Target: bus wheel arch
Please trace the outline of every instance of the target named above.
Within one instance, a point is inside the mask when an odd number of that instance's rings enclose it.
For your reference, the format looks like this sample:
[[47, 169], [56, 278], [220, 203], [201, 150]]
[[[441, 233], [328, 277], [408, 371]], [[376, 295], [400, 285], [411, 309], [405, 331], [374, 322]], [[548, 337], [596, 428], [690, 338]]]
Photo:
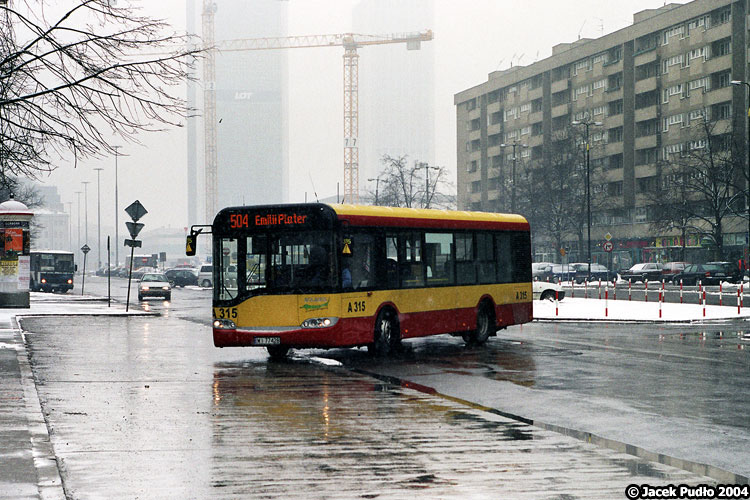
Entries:
[[469, 345], [481, 345], [485, 343], [489, 337], [495, 334], [497, 330], [497, 321], [495, 311], [495, 305], [491, 298], [487, 297], [483, 297], [480, 301], [476, 309], [476, 328], [472, 331], [464, 333], [462, 336], [465, 342]]
[[393, 305], [383, 305], [378, 313], [373, 328], [373, 342], [368, 345], [368, 352], [377, 356], [385, 356], [397, 350], [401, 342], [400, 326], [397, 311]]

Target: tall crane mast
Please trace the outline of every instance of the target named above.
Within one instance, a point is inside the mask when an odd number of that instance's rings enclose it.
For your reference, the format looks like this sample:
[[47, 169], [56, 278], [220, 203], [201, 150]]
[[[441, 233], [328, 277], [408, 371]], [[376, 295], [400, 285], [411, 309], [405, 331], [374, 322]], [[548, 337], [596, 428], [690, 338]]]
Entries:
[[215, 12], [215, 4], [210, 0], [204, 0], [203, 21], [204, 44], [213, 48], [207, 51], [204, 63], [204, 94], [206, 222], [210, 223], [217, 211], [217, 169], [218, 165], [217, 148], [215, 69], [215, 54], [217, 50], [222, 52], [237, 51], [327, 47], [344, 47], [344, 199], [351, 203], [359, 202], [359, 189], [358, 172], [359, 168], [358, 141], [358, 57], [357, 49], [364, 46], [400, 43], [406, 43], [408, 50], [418, 50], [422, 41], [429, 41], [434, 38], [431, 29], [421, 32], [384, 35], [370, 35], [350, 33], [340, 34], [276, 37], [227, 40], [216, 43], [214, 39], [213, 17]]

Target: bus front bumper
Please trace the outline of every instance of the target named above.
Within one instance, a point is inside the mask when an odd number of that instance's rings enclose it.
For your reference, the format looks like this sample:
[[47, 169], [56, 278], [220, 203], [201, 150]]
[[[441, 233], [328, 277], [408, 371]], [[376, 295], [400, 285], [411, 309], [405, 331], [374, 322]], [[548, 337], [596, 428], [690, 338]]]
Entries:
[[256, 346], [264, 347], [278, 345], [300, 348], [319, 348], [348, 347], [366, 344], [372, 342], [373, 328], [373, 318], [357, 318], [336, 322], [330, 326], [312, 328], [292, 327], [255, 328], [236, 327], [232, 328], [230, 324], [217, 324], [218, 320], [214, 321], [213, 334], [213, 339], [215, 347]]

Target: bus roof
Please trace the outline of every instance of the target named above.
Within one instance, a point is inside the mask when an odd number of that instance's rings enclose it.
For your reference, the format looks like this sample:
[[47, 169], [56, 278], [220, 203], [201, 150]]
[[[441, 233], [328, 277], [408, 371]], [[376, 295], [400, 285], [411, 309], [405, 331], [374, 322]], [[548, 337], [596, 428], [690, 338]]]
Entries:
[[[335, 219], [353, 226], [390, 227], [433, 229], [464, 229], [529, 231], [529, 223], [523, 216], [514, 214], [427, 209], [341, 204], [302, 203], [298, 204], [284, 204], [226, 207], [216, 215], [213, 226], [215, 231], [230, 230], [230, 215], [240, 213], [256, 213], [270, 216], [269, 222], [261, 222], [261, 226], [282, 224], [271, 216], [275, 214], [287, 214], [291, 211], [301, 210], [306, 214], [315, 215], [319, 224], [332, 223]], [[245, 221], [244, 227], [253, 227], [254, 223]]]
[[335, 204], [330, 206], [336, 213], [340, 220], [346, 220], [355, 225], [371, 225], [405, 227], [414, 226], [439, 228], [504, 229], [529, 230], [529, 223], [522, 215], [485, 212], [458, 211], [431, 209], [422, 209], [359, 205]]

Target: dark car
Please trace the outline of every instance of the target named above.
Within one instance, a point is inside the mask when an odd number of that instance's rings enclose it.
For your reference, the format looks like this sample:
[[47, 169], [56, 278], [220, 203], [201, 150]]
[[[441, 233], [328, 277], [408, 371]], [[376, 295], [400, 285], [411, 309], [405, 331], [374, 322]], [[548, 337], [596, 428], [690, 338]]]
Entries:
[[172, 285], [182, 287], [191, 285], [198, 286], [198, 272], [196, 269], [188, 268], [176, 268], [168, 270], [164, 273]]
[[682, 272], [674, 276], [673, 282], [678, 284], [681, 280], [684, 285], [696, 285], [699, 281], [704, 285], [716, 285], [725, 281], [727, 282], [738, 283], [742, 280], [742, 275], [737, 265], [727, 262], [712, 262], [703, 264], [693, 264], [686, 266]]
[[658, 263], [639, 263], [620, 273], [621, 278], [626, 281], [630, 280], [635, 281], [661, 281], [662, 277], [662, 265]]
[[663, 264], [662, 271], [663, 277], [667, 280], [671, 280], [674, 275], [679, 274], [691, 263], [678, 261], [676, 262], [671, 262]]
[[[616, 279], [617, 274], [608, 270], [606, 266], [598, 263], [592, 263], [590, 270], [590, 281], [606, 281], [609, 279]], [[575, 278], [576, 283], [580, 284], [588, 280], [589, 274], [589, 263], [572, 263], [571, 266], [576, 269]]]
[[567, 282], [575, 279], [576, 275], [576, 269], [571, 265], [553, 265], [550, 272], [552, 276], [552, 281], [558, 283], [563, 282]]
[[552, 268], [554, 264], [547, 262], [539, 262], [537, 263], [532, 263], [532, 277], [534, 280], [545, 281], [552, 281], [554, 277], [552, 273]]

